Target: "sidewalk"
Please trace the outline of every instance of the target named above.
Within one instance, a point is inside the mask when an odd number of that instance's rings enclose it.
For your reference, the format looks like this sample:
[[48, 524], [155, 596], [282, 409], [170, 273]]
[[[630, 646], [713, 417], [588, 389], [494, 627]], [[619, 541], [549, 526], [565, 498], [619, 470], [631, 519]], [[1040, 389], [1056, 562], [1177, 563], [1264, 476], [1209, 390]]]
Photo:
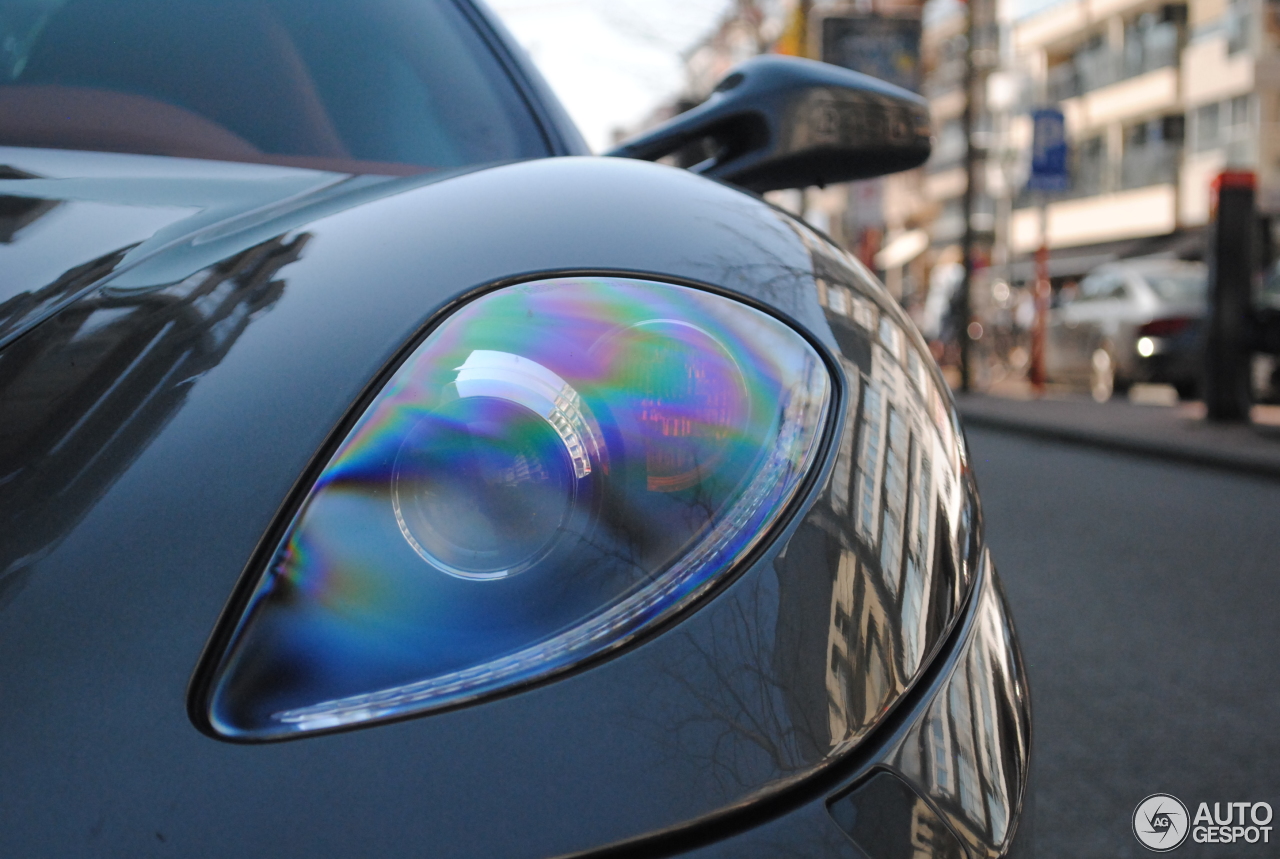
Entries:
[[1215, 424], [1204, 420], [1204, 404], [1142, 405], [1117, 397], [1102, 405], [1084, 395], [1051, 393], [1037, 400], [1024, 388], [1013, 386], [998, 392], [1003, 395], [956, 393], [957, 408], [965, 426], [992, 428], [1137, 454], [1158, 457], [1280, 479], [1280, 406], [1255, 406], [1252, 425]]

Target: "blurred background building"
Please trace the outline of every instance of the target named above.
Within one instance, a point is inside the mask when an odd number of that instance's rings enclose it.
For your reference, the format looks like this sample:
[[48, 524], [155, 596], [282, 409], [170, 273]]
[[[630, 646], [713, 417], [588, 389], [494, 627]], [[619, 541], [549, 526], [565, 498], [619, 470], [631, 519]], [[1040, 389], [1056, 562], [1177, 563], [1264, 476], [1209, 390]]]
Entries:
[[[1280, 0], [733, 0], [687, 2], [690, 28], [669, 2], [653, 24], [640, 25], [639, 10], [581, 0], [626, 35], [679, 59], [680, 87], [641, 122], [613, 130], [614, 142], [701, 103], [734, 65], [758, 53], [776, 52], [836, 63], [910, 88], [929, 100], [935, 135], [933, 155], [925, 167], [883, 179], [769, 195], [774, 202], [800, 214], [876, 271], [917, 322], [944, 364], [958, 362], [957, 342], [968, 331], [978, 387], [1025, 375], [1035, 250], [1044, 242], [1050, 250], [1049, 271], [1054, 289], [1070, 296], [1076, 282], [1101, 263], [1138, 257], [1203, 258], [1213, 179], [1227, 167], [1257, 171], [1262, 212], [1280, 212]], [[1062, 110], [1070, 158], [1069, 188], [1048, 194], [1026, 190], [1032, 144], [1031, 110], [1045, 106]], [[517, 23], [539, 21], [567, 4], [501, 0]], [[546, 63], [567, 54], [548, 43], [534, 53]], [[964, 315], [965, 247], [972, 267]], [[540, 37], [533, 29], [525, 40], [537, 48]]]
[[[1034, 275], [1033, 252], [1047, 239], [1054, 288], [1069, 285], [1103, 262], [1149, 255], [1202, 259], [1212, 179], [1226, 167], [1257, 170], [1263, 211], [1280, 210], [1280, 50], [1280, 3], [1275, 0], [1052, 0], [1032, 8], [1026, 0], [859, 0], [737, 0], [707, 37], [686, 54], [686, 89], [660, 113], [664, 117], [699, 103], [734, 64], [757, 52], [774, 51], [834, 62], [911, 87], [929, 99], [936, 144], [929, 164], [916, 171], [850, 185], [772, 195], [777, 202], [800, 213], [878, 272], [930, 338], [955, 337], [956, 325], [946, 326], [963, 273], [963, 240], [968, 226], [973, 264], [971, 295], [982, 350], [1001, 352], [1008, 373], [1019, 370], [1018, 335], [1030, 324], [1023, 290]], [[1026, 189], [1032, 130], [1030, 110], [1054, 105], [1064, 112], [1072, 168], [1069, 190], [1046, 197]], [[963, 131], [966, 105], [971, 109], [969, 148]], [[1041, 204], [1047, 205], [1047, 235], [1041, 236]], [[1001, 343], [981, 343], [982, 334], [1004, 335]]]
[[[1210, 215], [1210, 183], [1227, 167], [1256, 170], [1271, 208], [1278, 202], [1274, 134], [1280, 73], [1275, 47], [1275, 6], [1253, 0], [1192, 0], [1186, 3], [1164, 3], [1153, 0], [1064, 0], [1039, 13], [1011, 23], [1008, 72], [1020, 96], [1012, 101], [1007, 148], [1026, 149], [1031, 129], [1021, 110], [1032, 102], [1060, 104], [1066, 116], [1073, 161], [1072, 189], [1049, 205], [1048, 245], [1057, 251], [1050, 272], [1056, 276], [1077, 275], [1106, 259], [1163, 252], [1189, 258], [1203, 255], [1202, 231]], [[1027, 194], [1015, 194], [1007, 241], [1015, 261], [1013, 277], [1028, 275], [1027, 256], [1040, 242], [1038, 217]]]

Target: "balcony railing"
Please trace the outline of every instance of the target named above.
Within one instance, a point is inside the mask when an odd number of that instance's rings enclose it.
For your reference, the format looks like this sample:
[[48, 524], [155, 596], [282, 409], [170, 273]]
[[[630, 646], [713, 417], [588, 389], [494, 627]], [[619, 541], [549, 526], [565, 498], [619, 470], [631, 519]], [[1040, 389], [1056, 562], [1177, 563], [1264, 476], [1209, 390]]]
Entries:
[[1052, 201], [1069, 200], [1100, 195], [1111, 190], [1107, 178], [1107, 166], [1103, 164], [1090, 169], [1079, 169], [1074, 171], [1070, 179], [1070, 185], [1066, 190], [1053, 192], [1049, 195], [1023, 187], [1014, 197], [1012, 206], [1016, 209], [1037, 206], [1047, 199]]
[[1077, 165], [1072, 177], [1071, 188], [1064, 196], [1071, 197], [1081, 197], [1097, 195], [1104, 192], [1107, 187], [1107, 162], [1103, 161], [1081, 163]]
[[1137, 76], [1161, 68], [1177, 64], [1181, 37], [1180, 28], [1175, 23], [1162, 23], [1140, 30], [1131, 30], [1127, 33], [1124, 51], [1121, 63], [1121, 79]]
[[1081, 94], [1075, 66], [1073, 62], [1067, 62], [1049, 68], [1047, 78], [1047, 95], [1050, 102], [1059, 102], [1076, 97]]
[[1154, 143], [1143, 146], [1131, 148], [1123, 154], [1121, 161], [1121, 189], [1129, 189], [1176, 182], [1182, 147], [1174, 144], [1166, 143]]
[[1063, 101], [1158, 69], [1177, 65], [1182, 31], [1176, 23], [1167, 22], [1140, 29], [1133, 28], [1126, 35], [1125, 47], [1120, 53], [1103, 47], [1079, 51], [1068, 61], [1052, 67], [1048, 70], [1048, 95], [1051, 101]]

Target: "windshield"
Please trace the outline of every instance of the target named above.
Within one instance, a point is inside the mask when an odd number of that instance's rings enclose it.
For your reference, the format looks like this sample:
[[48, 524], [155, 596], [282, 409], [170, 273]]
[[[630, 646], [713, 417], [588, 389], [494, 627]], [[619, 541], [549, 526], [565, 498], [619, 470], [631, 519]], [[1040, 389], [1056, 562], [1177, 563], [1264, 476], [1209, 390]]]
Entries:
[[451, 0], [0, 0], [0, 145], [82, 149], [287, 164], [351, 172], [402, 173], [550, 154], [524, 101], [485, 42]]
[[1203, 272], [1179, 272], [1175, 273], [1147, 273], [1143, 277], [1160, 298], [1169, 303], [1192, 303], [1205, 301], [1207, 287], [1207, 275]]

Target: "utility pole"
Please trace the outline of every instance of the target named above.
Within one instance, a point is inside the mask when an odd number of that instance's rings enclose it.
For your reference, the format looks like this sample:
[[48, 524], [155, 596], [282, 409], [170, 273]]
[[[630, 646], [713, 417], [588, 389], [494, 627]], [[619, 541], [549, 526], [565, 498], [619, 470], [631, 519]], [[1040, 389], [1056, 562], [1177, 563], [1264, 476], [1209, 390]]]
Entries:
[[1048, 219], [1048, 204], [1047, 193], [1041, 191], [1040, 210], [1040, 244], [1035, 254], [1035, 270], [1033, 294], [1035, 312], [1032, 331], [1029, 379], [1037, 396], [1043, 396], [1046, 388], [1046, 379], [1044, 355], [1048, 313], [1051, 295], [1051, 286], [1049, 270]]
[[973, 142], [975, 119], [975, 93], [977, 74], [975, 53], [978, 30], [978, 5], [982, 0], [968, 0], [967, 5], [964, 87], [965, 97], [962, 127], [965, 143], [965, 156], [964, 161], [966, 181], [962, 201], [964, 216], [964, 229], [962, 241], [963, 275], [959, 291], [956, 312], [959, 318], [960, 374], [961, 390], [968, 393], [972, 388], [971, 345], [969, 327], [972, 316], [972, 302], [971, 289], [973, 277], [975, 236], [973, 222], [978, 155]]

